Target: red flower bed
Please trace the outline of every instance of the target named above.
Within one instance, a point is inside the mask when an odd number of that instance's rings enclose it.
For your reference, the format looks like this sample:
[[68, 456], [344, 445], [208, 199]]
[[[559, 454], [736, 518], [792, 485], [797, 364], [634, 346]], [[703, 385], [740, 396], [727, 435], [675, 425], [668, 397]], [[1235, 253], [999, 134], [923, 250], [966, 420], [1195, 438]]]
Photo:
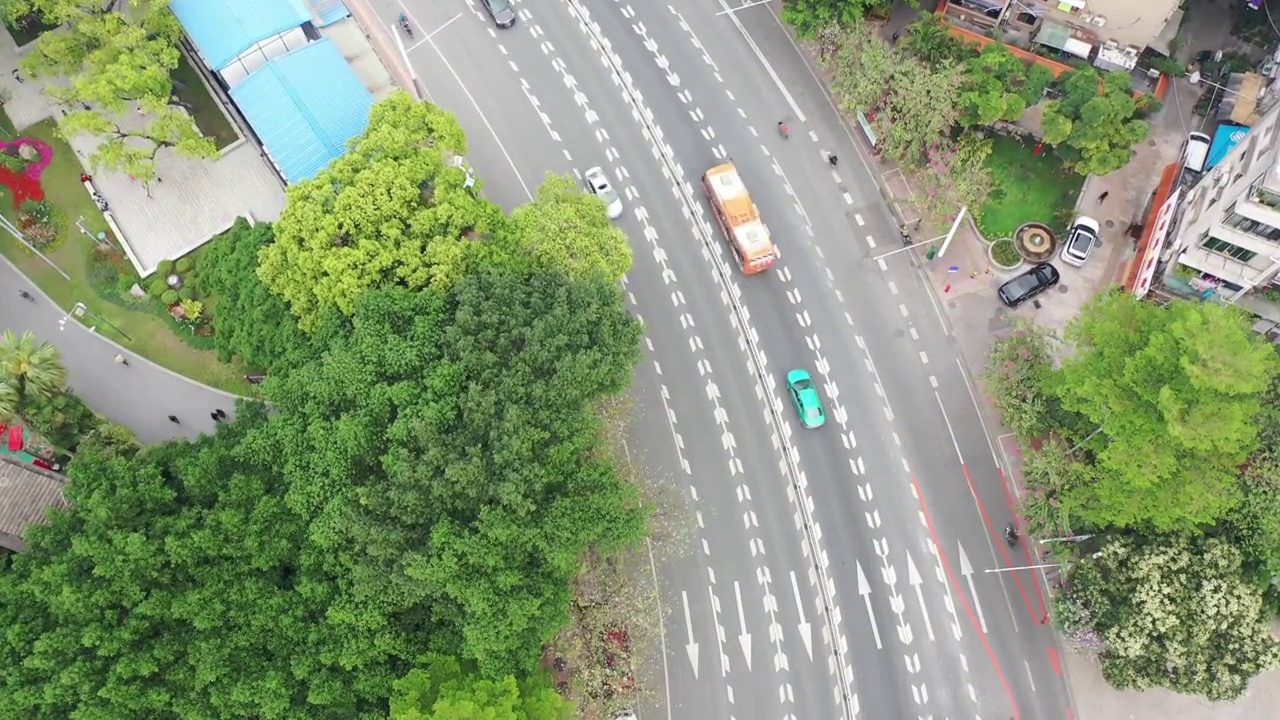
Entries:
[[11, 142], [0, 141], [0, 152], [5, 152], [12, 148], [27, 146], [35, 148], [38, 154], [38, 160], [26, 166], [20, 173], [4, 166], [0, 166], [0, 184], [9, 189], [15, 209], [19, 208], [27, 200], [40, 201], [45, 198], [39, 179], [52, 160], [52, 148], [46, 143], [36, 138], [19, 138]]

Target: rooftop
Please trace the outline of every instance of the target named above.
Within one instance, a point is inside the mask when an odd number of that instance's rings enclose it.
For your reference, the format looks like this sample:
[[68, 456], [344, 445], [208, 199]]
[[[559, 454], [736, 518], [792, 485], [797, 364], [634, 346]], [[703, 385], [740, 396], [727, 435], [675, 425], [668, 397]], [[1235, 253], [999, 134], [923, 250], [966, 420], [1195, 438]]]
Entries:
[[58, 475], [0, 456], [0, 547], [19, 552], [25, 549], [26, 529], [30, 524], [44, 522], [46, 510], [50, 507], [67, 508], [69, 504], [63, 495], [64, 480]]
[[300, 0], [171, 0], [170, 8], [191, 39], [210, 68], [220, 70], [254, 45], [277, 34], [312, 21], [312, 14]]
[[332, 40], [321, 39], [268, 62], [231, 90], [232, 97], [258, 136], [286, 182], [293, 183], [313, 177], [333, 160], [345, 153], [347, 141], [365, 131], [373, 98]]

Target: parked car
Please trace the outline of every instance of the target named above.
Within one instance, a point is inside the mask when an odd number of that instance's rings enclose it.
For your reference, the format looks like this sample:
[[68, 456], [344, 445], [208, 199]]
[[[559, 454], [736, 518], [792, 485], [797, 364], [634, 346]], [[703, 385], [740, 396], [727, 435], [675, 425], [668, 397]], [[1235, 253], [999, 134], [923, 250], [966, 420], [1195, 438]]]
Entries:
[[587, 170], [584, 174], [584, 185], [589, 192], [604, 201], [608, 217], [615, 220], [623, 214], [623, 204], [618, 194], [611, 186], [603, 170], [599, 167], [594, 167]]
[[1002, 303], [1009, 307], [1014, 308], [1058, 284], [1060, 277], [1058, 270], [1051, 263], [1044, 263], [1035, 266], [1001, 285], [998, 291], [998, 296]]
[[825, 422], [825, 414], [816, 388], [809, 373], [802, 369], [795, 369], [787, 372], [786, 381], [788, 393], [804, 427], [811, 429], [821, 427]]
[[516, 14], [511, 4], [510, 0], [481, 0], [484, 6], [497, 26], [501, 28], [509, 28], [513, 26], [516, 20]]
[[1074, 221], [1067, 234], [1067, 239], [1060, 252], [1060, 258], [1064, 263], [1076, 267], [1082, 267], [1087, 260], [1093, 247], [1097, 244], [1100, 233], [1100, 224], [1095, 220], [1086, 216], [1080, 216]]

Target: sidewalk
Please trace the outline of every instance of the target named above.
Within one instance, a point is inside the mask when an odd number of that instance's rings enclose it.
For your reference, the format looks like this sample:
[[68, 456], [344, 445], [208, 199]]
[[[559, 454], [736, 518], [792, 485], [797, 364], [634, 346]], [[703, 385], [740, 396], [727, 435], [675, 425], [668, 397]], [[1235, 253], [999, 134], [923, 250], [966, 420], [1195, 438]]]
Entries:
[[[916, 249], [916, 259], [948, 321], [962, 357], [978, 387], [982, 413], [989, 421], [999, 416], [982, 390], [981, 373], [990, 344], [1010, 330], [1015, 314], [1060, 331], [1098, 291], [1122, 281], [1136, 244], [1125, 232], [1132, 223], [1142, 223], [1146, 205], [1165, 165], [1176, 160], [1187, 132], [1203, 129], [1204, 119], [1189, 112], [1198, 92], [1183, 79], [1171, 82], [1162, 110], [1153, 117], [1150, 137], [1137, 147], [1129, 164], [1108, 176], [1087, 178], [1077, 202], [1075, 213], [1092, 217], [1102, 225], [1101, 245], [1082, 269], [1057, 264], [1064, 279], [1056, 289], [1039, 297], [1039, 309], [1028, 303], [1015, 311], [1003, 307], [995, 296], [996, 287], [1028, 266], [1009, 273], [990, 266], [986, 245], [970, 218], [965, 218], [942, 258], [926, 259], [927, 245]], [[1280, 670], [1264, 674], [1254, 681], [1247, 696], [1236, 704], [1215, 703], [1161, 689], [1140, 692], [1115, 690], [1105, 681], [1093, 657], [1064, 649], [1064, 672], [1079, 720], [1166, 720], [1170, 718], [1195, 718], [1199, 720], [1247, 720], [1275, 716], [1280, 702]], [[917, 218], [910, 205], [911, 186], [895, 166], [871, 155], [856, 124], [849, 123], [872, 167], [879, 172], [882, 191], [899, 221]], [[1000, 442], [1004, 463], [1015, 486], [1021, 486], [1021, 458], [1007, 435]], [[921, 12], [897, 3], [889, 23], [881, 30], [885, 37], [913, 22]], [[1184, 54], [1222, 44], [1221, 28], [1196, 33], [1197, 48], [1184, 47]], [[917, 239], [944, 236], [949, 228], [918, 228], [911, 233]]]

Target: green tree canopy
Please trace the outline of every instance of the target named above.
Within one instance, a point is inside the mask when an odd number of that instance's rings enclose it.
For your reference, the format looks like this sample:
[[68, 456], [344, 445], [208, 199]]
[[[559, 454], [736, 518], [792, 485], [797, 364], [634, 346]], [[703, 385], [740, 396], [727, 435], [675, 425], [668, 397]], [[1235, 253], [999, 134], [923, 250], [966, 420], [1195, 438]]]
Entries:
[[1280, 577], [1280, 376], [1276, 376], [1262, 399], [1260, 411], [1256, 419], [1259, 434], [1257, 447], [1241, 471], [1240, 484], [1241, 503], [1226, 517], [1227, 536], [1243, 553], [1246, 573], [1274, 599], [1280, 590], [1275, 583]]
[[959, 116], [958, 105], [961, 76], [959, 66], [946, 60], [932, 67], [890, 44], [868, 27], [856, 27], [842, 34], [829, 67], [833, 75], [832, 86], [842, 108], [848, 113], [863, 112], [870, 116], [879, 140], [877, 148], [895, 161], [916, 167], [922, 166], [927, 162], [931, 149], [939, 147], [940, 139], [946, 138]]
[[314, 178], [289, 187], [287, 206], [275, 227], [275, 241], [261, 251], [259, 275], [268, 287], [288, 303], [304, 329], [311, 331], [329, 307], [350, 315], [359, 296], [371, 288], [394, 284], [413, 289], [448, 286], [462, 275], [468, 261], [487, 245], [501, 241], [505, 219], [500, 209], [468, 188], [468, 171], [456, 163], [466, 153], [465, 136], [453, 115], [429, 103], [417, 101], [400, 91], [373, 106], [366, 132], [352, 141], [349, 151]]
[[1133, 147], [1147, 137], [1150, 125], [1137, 115], [1152, 102], [1149, 96], [1134, 97], [1129, 74], [1119, 72], [1106, 72], [1101, 75], [1091, 66], [1064, 73], [1057, 83], [1062, 98], [1045, 103], [1042, 121], [1044, 141], [1056, 147], [1066, 163], [1080, 175], [1105, 175], [1127, 165]]
[[573, 707], [545, 682], [532, 681], [519, 684], [512, 675], [495, 681], [465, 671], [455, 659], [441, 656], [430, 656], [419, 661], [419, 666], [395, 682], [391, 703], [390, 720], [570, 720], [573, 716]]
[[1076, 351], [1063, 364], [1058, 391], [1065, 409], [1083, 415], [1098, 431], [1081, 443], [1096, 459], [1096, 482], [1074, 491], [1083, 517], [1094, 525], [1163, 530], [1188, 530], [1218, 521], [1240, 501], [1236, 471], [1256, 445], [1257, 430], [1253, 420], [1258, 415], [1261, 395], [1280, 367], [1275, 353], [1250, 331], [1249, 322], [1233, 308], [1210, 303], [1176, 302], [1164, 308], [1113, 291], [1093, 300], [1067, 328], [1065, 339]]
[[1002, 43], [989, 43], [977, 54], [965, 61], [962, 66], [962, 82], [960, 95], [961, 123], [968, 125], [989, 125], [999, 121], [1013, 122], [1019, 119], [1026, 109], [1040, 101], [1045, 90], [1053, 80], [1052, 73], [1039, 64], [1029, 63], [1016, 56]]
[[616, 283], [630, 268], [632, 257], [626, 235], [609, 221], [601, 200], [582, 191], [576, 181], [569, 176], [549, 174], [540, 187], [534, 202], [518, 207], [512, 214], [512, 231], [516, 240], [533, 258], [544, 259], [552, 266], [559, 267], [572, 278], [602, 277]]
[[294, 372], [268, 389], [280, 412], [278, 453], [296, 484], [289, 503], [306, 515], [323, 519], [312, 532], [333, 555], [333, 576], [350, 578], [349, 604], [337, 617], [352, 618], [350, 632], [384, 634], [397, 618], [429, 606], [431, 622], [450, 629], [449, 653], [477, 663], [487, 677], [526, 672], [535, 667], [541, 644], [564, 624], [571, 580], [587, 547], [609, 552], [642, 536], [645, 521], [633, 488], [618, 481], [610, 460], [595, 450], [598, 428], [591, 402], [627, 387], [638, 355], [638, 325], [622, 308], [619, 287], [602, 281], [567, 283], [561, 273], [541, 269], [519, 274], [488, 271], [466, 275], [450, 292], [377, 291], [361, 299], [351, 335], [335, 340], [322, 361]]
[[[39, 37], [32, 52], [22, 60], [23, 69], [32, 76], [66, 79], [46, 85], [45, 93], [69, 110], [61, 122], [64, 133], [97, 135], [102, 141], [90, 159], [94, 167], [118, 171], [148, 182], [156, 176], [155, 156], [164, 147], [192, 157], [214, 157], [217, 149], [212, 139], [202, 136], [181, 104], [174, 98], [171, 72], [179, 65], [181, 29], [166, 0], [132, 0], [128, 2], [96, 0], [16, 0], [8, 7], [11, 18], [33, 13], [47, 24], [62, 26]], [[131, 116], [133, 103], [143, 108], [148, 118], [141, 128]]]
[[310, 357], [311, 340], [299, 327], [288, 306], [263, 283], [257, 273], [259, 254], [275, 240], [271, 225], [264, 223], [253, 225], [239, 218], [231, 228], [203, 247], [199, 260], [197, 285], [207, 294], [218, 297], [216, 311], [212, 317], [213, 339], [220, 358], [225, 361], [237, 355], [250, 367], [276, 374], [301, 365]]
[[1280, 664], [1280, 644], [1271, 632], [1268, 614], [1264, 611], [1261, 592], [1241, 578], [1241, 555], [1231, 544], [1217, 540], [1191, 541], [1174, 537], [1159, 537], [1143, 545], [1127, 539], [1110, 541], [1099, 553], [1072, 566], [1065, 592], [1057, 597], [1059, 620], [1068, 630], [1095, 638], [1100, 645], [1103, 676], [1115, 687], [1140, 690], [1159, 686], [1216, 700], [1235, 700], [1243, 694], [1251, 677]]
[[[796, 28], [796, 33], [804, 38], [832, 25], [847, 27], [857, 26], [870, 11], [887, 12], [892, 5], [892, 0], [787, 0], [782, 7], [782, 19]], [[908, 0], [908, 4], [915, 7], [918, 0]]]
[[[592, 407], [627, 386], [638, 357], [639, 324], [622, 308], [620, 288], [604, 279], [571, 283], [557, 270], [500, 268], [470, 273], [450, 288], [413, 292], [396, 287], [369, 293], [357, 303], [352, 317], [316, 336], [326, 352], [264, 384], [274, 411], [248, 403], [213, 436], [138, 450], [126, 434], [92, 433], [72, 463], [66, 493], [74, 508], [29, 531], [26, 551], [0, 579], [0, 718], [139, 717], [385, 718], [394, 681], [425, 654], [435, 652], [464, 659], [493, 684], [465, 681], [441, 708], [441, 720], [467, 713], [466, 692], [479, 692], [496, 712], [507, 676], [528, 677], [535, 671], [543, 644], [563, 626], [574, 580], [588, 551], [605, 556], [641, 538], [647, 520], [636, 489], [617, 477]], [[524, 686], [518, 706], [531, 718], [555, 717], [543, 696]]]

